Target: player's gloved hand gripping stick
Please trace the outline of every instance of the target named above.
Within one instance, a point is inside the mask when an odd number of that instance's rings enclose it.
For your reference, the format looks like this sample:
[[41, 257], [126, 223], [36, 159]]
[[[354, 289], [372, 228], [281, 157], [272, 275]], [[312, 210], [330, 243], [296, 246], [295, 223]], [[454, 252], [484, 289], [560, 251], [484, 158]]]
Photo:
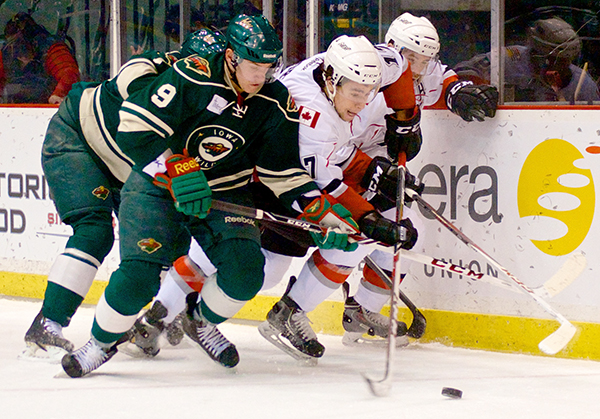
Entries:
[[340, 204], [335, 202], [328, 194], [322, 194], [321, 196], [314, 199], [304, 210], [299, 219], [308, 221], [317, 224], [327, 230], [321, 233], [310, 233], [318, 247], [325, 249], [330, 249], [334, 248], [346, 251], [352, 251], [357, 249], [358, 244], [353, 242], [348, 241], [348, 235], [359, 234], [359, 230], [358, 226], [351, 216], [350, 212]]
[[200, 168], [198, 163], [184, 151], [184, 155], [176, 154], [169, 157], [166, 160], [167, 173], [157, 173], [153, 182], [156, 186], [169, 190], [175, 202], [175, 206], [177, 210], [187, 215], [196, 216], [200, 218], [205, 218], [209, 211], [211, 204], [211, 197], [212, 193], [206, 178]]

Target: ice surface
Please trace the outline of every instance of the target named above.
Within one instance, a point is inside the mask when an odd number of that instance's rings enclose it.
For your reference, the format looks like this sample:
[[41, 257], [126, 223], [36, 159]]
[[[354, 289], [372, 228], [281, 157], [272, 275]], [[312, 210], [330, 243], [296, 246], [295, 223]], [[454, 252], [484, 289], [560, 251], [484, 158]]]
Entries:
[[[0, 298], [0, 417], [4, 419], [23, 418], [150, 419], [154, 418], [185, 419], [249, 418], [306, 419], [315, 418], [476, 419], [600, 418], [600, 362], [496, 353], [445, 347], [440, 344], [414, 344], [396, 351], [392, 389], [389, 397], [379, 398], [372, 396], [361, 374], [382, 377], [386, 353], [379, 347], [343, 347], [340, 336], [318, 336], [327, 349], [316, 368], [302, 365], [264, 340], [254, 325], [224, 324], [220, 329], [238, 348], [241, 360], [235, 370], [227, 370], [217, 365], [198, 349], [185, 342], [177, 347], [165, 347], [155, 359], [138, 359], [119, 353], [110, 361], [88, 376], [78, 379], [68, 378], [58, 364], [16, 359], [24, 347], [23, 336], [41, 306], [41, 302]], [[88, 340], [94, 308], [82, 307], [64, 333], [79, 348]], [[442, 387], [454, 387], [463, 391], [463, 399], [453, 400], [441, 395]]]

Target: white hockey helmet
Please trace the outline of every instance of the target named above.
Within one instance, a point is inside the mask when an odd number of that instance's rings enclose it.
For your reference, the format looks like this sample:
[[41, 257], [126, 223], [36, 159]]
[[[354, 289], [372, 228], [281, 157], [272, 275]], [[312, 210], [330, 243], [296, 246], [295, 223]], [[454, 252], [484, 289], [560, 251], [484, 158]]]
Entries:
[[430, 57], [436, 56], [440, 49], [439, 37], [437, 31], [431, 22], [426, 17], [416, 17], [411, 14], [406, 12], [395, 19], [391, 24], [385, 36], [385, 41], [388, 45], [391, 41], [399, 52], [404, 48], [425, 56]]
[[373, 44], [364, 36], [350, 37], [352, 36], [343, 35], [333, 40], [327, 50], [324, 60], [324, 68], [327, 73], [330, 66], [332, 70], [331, 81], [335, 87], [343, 77], [360, 84], [376, 86], [381, 82], [382, 73], [381, 62]]

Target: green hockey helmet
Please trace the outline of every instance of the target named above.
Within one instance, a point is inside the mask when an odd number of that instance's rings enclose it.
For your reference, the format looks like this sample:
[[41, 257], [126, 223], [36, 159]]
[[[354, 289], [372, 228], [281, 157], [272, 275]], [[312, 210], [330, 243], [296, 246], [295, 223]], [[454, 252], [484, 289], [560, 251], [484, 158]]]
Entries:
[[180, 53], [182, 58], [197, 54], [200, 56], [205, 57], [211, 54], [224, 51], [227, 43], [226, 38], [221, 33], [207, 29], [201, 29], [187, 35], [180, 49]]
[[231, 48], [239, 58], [258, 63], [276, 63], [280, 60], [283, 50], [283, 46], [274, 28], [263, 15], [249, 15], [241, 14], [232, 19], [227, 28], [226, 35], [227, 40]]

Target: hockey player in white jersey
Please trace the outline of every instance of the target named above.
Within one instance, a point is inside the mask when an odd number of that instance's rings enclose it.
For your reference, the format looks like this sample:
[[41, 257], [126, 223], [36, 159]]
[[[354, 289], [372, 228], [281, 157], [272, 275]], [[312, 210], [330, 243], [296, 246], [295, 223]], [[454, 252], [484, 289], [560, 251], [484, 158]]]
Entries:
[[[391, 245], [400, 242], [403, 248], [411, 248], [417, 240], [417, 232], [410, 220], [406, 219], [398, 223], [385, 218], [361, 195], [366, 190], [360, 185], [372, 160], [351, 142], [355, 122], [360, 119], [366, 105], [380, 95], [395, 112], [388, 118], [404, 134], [389, 135], [387, 146], [397, 156], [400, 150], [405, 151], [412, 159], [420, 147], [419, 110], [415, 103], [412, 75], [407, 62], [393, 49], [381, 45], [376, 49], [366, 38], [342, 36], [333, 41], [326, 53], [317, 55], [286, 70], [280, 79], [291, 92], [300, 111], [300, 160], [319, 186], [350, 210], [364, 235]], [[334, 292], [347, 278], [364, 256], [371, 252], [370, 248], [360, 246], [356, 251], [345, 253], [319, 249], [311, 255], [297, 279], [292, 278], [285, 294], [268, 314], [267, 321], [259, 326], [260, 333], [272, 343], [296, 358], [308, 359], [321, 357], [324, 351], [309, 323], [306, 313], [311, 311]], [[280, 280], [285, 272], [285, 263], [277, 263], [278, 269], [267, 272], [263, 289]], [[267, 250], [267, 260], [287, 258], [268, 250], [274, 247], [263, 239], [262, 244]], [[401, 334], [406, 334], [406, 324], [398, 328]], [[376, 95], [380, 84], [384, 89], [383, 93]], [[382, 336], [387, 332], [377, 330]]]
[[[414, 16], [409, 13], [404, 13], [393, 21], [385, 36], [386, 45], [394, 48], [411, 64], [416, 102], [421, 109], [448, 109], [468, 122], [475, 120], [484, 121], [485, 117], [494, 118], [497, 106], [498, 96], [497, 88], [490, 85], [476, 85], [469, 81], [460, 81], [455, 72], [439, 61], [438, 55], [440, 48], [439, 36], [435, 27], [427, 18]], [[355, 128], [353, 140], [360, 149], [373, 157], [377, 155], [385, 156], [384, 138], [386, 123], [384, 116], [392, 112], [380, 94], [361, 114], [354, 124]]]
[[[448, 109], [460, 116], [466, 121], [478, 120], [483, 121], [484, 117], [493, 117], [496, 111], [498, 94], [494, 86], [482, 85], [474, 85], [470, 82], [460, 82], [454, 71], [441, 63], [437, 58], [440, 48], [439, 37], [435, 28], [427, 18], [414, 16], [409, 13], [404, 13], [393, 21], [385, 37], [387, 45], [394, 48], [411, 63], [416, 101], [420, 108]], [[364, 179], [364, 186], [370, 188], [366, 196], [372, 204], [388, 218], [395, 219], [395, 195], [397, 179], [397, 167], [390, 162], [386, 146], [386, 134], [389, 135], [390, 122], [386, 116], [393, 112], [387, 105], [381, 94], [369, 104], [356, 120], [354, 133], [352, 140], [357, 147], [374, 159], [371, 164]], [[344, 343], [349, 344], [358, 341], [364, 333], [380, 336], [379, 330], [387, 332], [385, 319], [379, 313], [389, 296], [389, 290], [373, 270], [365, 265], [358, 289], [354, 297], [346, 297], [343, 324], [345, 330]], [[376, 250], [370, 255], [390, 276], [393, 264], [391, 255]], [[410, 207], [405, 207], [405, 213], [417, 225], [422, 241], [424, 231], [414, 211]], [[410, 267], [410, 261], [403, 261], [402, 268], [404, 275]]]

